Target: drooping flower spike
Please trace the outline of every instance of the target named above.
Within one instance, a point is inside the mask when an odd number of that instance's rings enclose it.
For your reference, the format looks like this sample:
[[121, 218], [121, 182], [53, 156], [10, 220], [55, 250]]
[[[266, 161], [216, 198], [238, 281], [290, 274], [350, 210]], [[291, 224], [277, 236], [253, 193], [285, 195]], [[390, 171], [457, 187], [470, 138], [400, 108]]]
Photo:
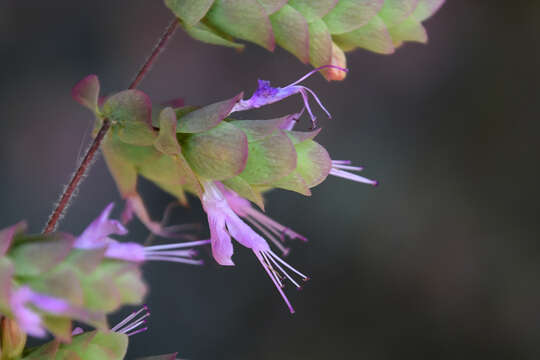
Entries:
[[213, 255], [216, 261], [222, 265], [234, 265], [231, 258], [234, 252], [231, 237], [244, 246], [251, 249], [263, 267], [265, 271], [270, 278], [291, 312], [294, 313], [294, 310], [283, 290], [286, 280], [289, 280], [296, 288], [301, 288], [300, 283], [293, 278], [295, 275], [304, 281], [308, 281], [308, 277], [294, 268], [283, 260], [272, 251], [266, 240], [245, 223], [241, 219], [228, 202], [226, 197], [220, 189], [220, 184], [208, 180], [203, 183], [204, 192], [202, 199], [203, 208], [207, 212], [210, 229]]
[[327, 68], [337, 69], [338, 71], [348, 72], [348, 69], [333, 65], [323, 65], [311, 71], [296, 81], [282, 88], [280, 87], [272, 87], [269, 81], [265, 80], [258, 80], [258, 88], [250, 98], [246, 100], [240, 99], [234, 106], [230, 112], [231, 113], [253, 109], [268, 105], [282, 100], [295, 94], [299, 94], [302, 96], [304, 107], [307, 111], [311, 119], [313, 129], [317, 128], [316, 118], [310, 107], [308, 93], [311, 94], [317, 103], [330, 119], [331, 115], [314, 92], [310, 89], [304, 86], [298, 84], [315, 73]]
[[335, 176], [347, 179], [356, 182], [368, 184], [374, 186], [378, 186], [379, 182], [378, 181], [369, 179], [358, 175], [351, 172], [352, 171], [356, 171], [358, 172], [363, 170], [363, 167], [351, 166], [351, 160], [332, 160], [332, 166], [329, 174]]
[[149, 246], [145, 246], [132, 242], [121, 243], [109, 237], [111, 235], [123, 235], [127, 234], [127, 230], [119, 221], [108, 218], [114, 206], [111, 202], [103, 211], [84, 231], [76, 240], [74, 244], [74, 248], [85, 249], [91, 249], [106, 248], [105, 253], [106, 257], [132, 262], [161, 261], [183, 263], [195, 265], [202, 265], [204, 261], [197, 259], [193, 259], [197, 254], [196, 250], [189, 247], [200, 246], [210, 243], [210, 240], [204, 240], [181, 243]]
[[221, 185], [219, 186], [232, 210], [239, 216], [245, 220], [251, 225], [257, 229], [268, 239], [282, 252], [283, 256], [287, 256], [290, 250], [284, 244], [288, 237], [289, 240], [299, 239], [307, 243], [308, 239], [289, 228], [279, 223], [253, 207], [249, 201], [241, 197], [237, 194]]

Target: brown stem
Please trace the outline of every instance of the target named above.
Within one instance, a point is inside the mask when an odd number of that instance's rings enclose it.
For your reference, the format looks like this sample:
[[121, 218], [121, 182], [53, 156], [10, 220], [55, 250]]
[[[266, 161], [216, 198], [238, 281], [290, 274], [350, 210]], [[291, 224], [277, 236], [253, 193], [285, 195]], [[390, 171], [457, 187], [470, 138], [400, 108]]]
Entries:
[[[109, 119], [104, 119], [103, 123], [98, 133], [70, 181], [68, 185], [64, 190], [57, 205], [50, 216], [47, 224], [43, 232], [45, 234], [54, 231], [60, 218], [62, 217], [73, 195], [84, 178], [101, 144], [111, 125]], [[137, 73], [134, 79], [128, 88], [135, 89], [147, 74], [160, 54], [164, 49], [167, 42], [171, 38], [178, 26], [178, 19], [173, 19], [159, 39], [151, 54], [146, 60]]]

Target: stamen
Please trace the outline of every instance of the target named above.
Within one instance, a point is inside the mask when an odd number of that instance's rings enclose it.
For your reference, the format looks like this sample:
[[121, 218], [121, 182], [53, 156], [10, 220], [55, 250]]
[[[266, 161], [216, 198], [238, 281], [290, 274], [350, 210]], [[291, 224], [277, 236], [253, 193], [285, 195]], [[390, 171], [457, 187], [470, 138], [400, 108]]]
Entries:
[[315, 93], [310, 89], [304, 86], [300, 86], [304, 89], [310, 93], [314, 98], [318, 104], [323, 110], [327, 115], [330, 120], [332, 117], [328, 110], [325, 108]]
[[199, 240], [201, 241], [196, 241], [181, 243], [169, 244], [159, 245], [155, 245], [144, 248], [149, 251], [160, 250], [173, 249], [189, 247], [205, 245], [210, 243], [210, 240]]
[[270, 250], [268, 250], [269, 254], [275, 259], [292, 271], [301, 277], [305, 281], [309, 280], [309, 277], [300, 272], [283, 260], [272, 251]]
[[196, 265], [203, 265], [205, 261], [201, 260], [188, 259], [184, 258], [178, 257], [158, 256], [152, 255], [144, 258], [147, 261], [161, 261], [172, 262], [189, 264]]
[[310, 107], [309, 104], [309, 100], [304, 87], [299, 86], [298, 89], [303, 99], [305, 108], [306, 108], [311, 119], [312, 123], [312, 129], [316, 129], [318, 127], [317, 124], [316, 118], [312, 112]]
[[292, 315], [295, 311], [291, 304], [284, 292], [282, 288], [276, 280], [272, 273], [266, 265], [265, 267], [265, 263], [262, 257], [259, 252], [255, 251], [254, 250], [255, 255], [274, 284], [279, 293], [289, 309], [289, 310]]
[[349, 172], [335, 168], [330, 169], [330, 174], [339, 177], [347, 179], [353, 181], [361, 183], [365, 183], [373, 186], [377, 186], [378, 185], [378, 181], [371, 180]]
[[299, 239], [307, 243], [308, 239], [289, 228], [284, 226], [271, 218], [251, 207], [243, 209], [247, 214], [257, 220], [261, 224], [267, 228], [276, 235], [282, 237], [283, 233], [284, 234], [292, 239]]
[[[150, 316], [150, 311], [149, 313], [148, 308], [145, 304], [141, 309], [131, 314], [111, 329], [111, 331], [124, 334], [128, 336], [131, 336], [136, 334], [147, 330], [147, 327], [136, 329], [147, 322], [146, 318]], [[146, 312], [143, 315], [139, 316], [142, 312]]]
[[332, 160], [332, 163], [333, 165], [338, 164], [349, 165], [353, 162], [350, 160]]
[[292, 83], [289, 85], [287, 86], [293, 86], [301, 82], [309, 77], [315, 73], [320, 71], [323, 69], [328, 68], [332, 68], [340, 70], [345, 72], [349, 72], [347, 68], [342, 68], [338, 66], [334, 65], [324, 65], [314, 69], [296, 81]]
[[[283, 256], [285, 256], [289, 253], [290, 249], [283, 246], [279, 240], [272, 234], [268, 231], [260, 224], [256, 221], [256, 219], [248, 215], [246, 219], [264, 235], [274, 243], [274, 244], [283, 254]], [[274, 231], [270, 228], [269, 229], [270, 231]]]
[[337, 169], [347, 170], [356, 171], [361, 171], [365, 168], [362, 167], [352, 166], [336, 164], [333, 164], [333, 167]]

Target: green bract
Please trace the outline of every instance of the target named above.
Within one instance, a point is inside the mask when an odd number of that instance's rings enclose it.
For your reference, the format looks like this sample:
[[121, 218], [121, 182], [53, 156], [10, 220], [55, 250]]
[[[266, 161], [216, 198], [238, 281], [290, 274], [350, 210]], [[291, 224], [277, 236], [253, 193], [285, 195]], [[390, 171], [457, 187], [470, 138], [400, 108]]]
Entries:
[[[240, 195], [263, 207], [262, 192], [272, 188], [280, 188], [295, 191], [304, 195], [310, 195], [310, 189], [324, 180], [330, 172], [332, 162], [325, 149], [313, 140], [320, 130], [303, 132], [285, 130], [284, 124], [291, 116], [268, 120], [234, 120], [229, 117], [231, 110], [242, 98], [242, 93], [230, 99], [201, 107], [186, 106], [174, 109], [169, 107], [162, 110], [157, 119], [150, 120], [151, 104], [147, 97], [139, 91], [124, 91], [110, 97], [100, 109], [88, 104], [98, 96], [99, 82], [91, 75], [80, 82], [76, 87], [79, 91], [76, 98], [96, 113], [98, 125], [107, 119], [111, 122], [111, 127], [102, 144], [102, 151], [108, 166], [124, 198], [139, 197], [136, 189], [138, 176], [144, 177], [175, 197], [182, 203], [186, 203], [186, 192], [202, 197], [202, 182], [210, 180], [219, 181]], [[91, 88], [86, 90], [85, 83]]]
[[71, 341], [72, 320], [81, 321], [102, 330], [108, 329], [106, 315], [127, 304], [140, 304], [146, 292], [146, 287], [142, 280], [138, 264], [104, 258], [105, 248], [94, 250], [81, 250], [73, 248], [75, 239], [72, 235], [64, 233], [52, 233], [44, 235], [25, 235], [25, 223], [20, 223], [0, 232], [0, 313], [9, 317], [14, 317], [16, 312], [11, 298], [17, 289], [28, 287], [34, 292], [66, 302], [72, 309], [59, 315], [38, 308], [34, 309], [40, 316], [44, 326], [60, 341]]
[[[234, 0], [165, 0], [165, 4], [179, 19], [186, 32], [196, 39], [207, 43], [239, 48], [244, 46], [235, 42], [234, 38], [240, 39], [255, 43], [273, 52], [276, 43], [293, 54], [302, 62], [311, 64], [315, 67], [331, 64], [346, 68], [345, 51], [362, 48], [381, 54], [390, 54], [405, 41], [427, 42], [427, 34], [421, 23], [435, 13], [445, 0]], [[340, 80], [345, 77], [345, 73], [327, 68], [322, 74], [329, 80]]]

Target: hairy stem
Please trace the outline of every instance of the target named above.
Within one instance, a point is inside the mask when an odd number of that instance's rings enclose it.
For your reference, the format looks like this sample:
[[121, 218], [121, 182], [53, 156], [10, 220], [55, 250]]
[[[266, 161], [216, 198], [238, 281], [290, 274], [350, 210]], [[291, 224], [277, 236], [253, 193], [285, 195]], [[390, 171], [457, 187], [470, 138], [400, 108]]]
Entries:
[[[58, 202], [50, 216], [43, 233], [49, 233], [55, 230], [59, 220], [63, 215], [69, 204], [71, 199], [90, 167], [98, 150], [110, 127], [110, 121], [105, 119], [97, 135], [92, 142], [79, 166], [73, 175], [69, 183], [62, 193]], [[171, 38], [178, 26], [178, 20], [174, 18], [159, 39], [156, 45], [146, 60], [137, 73], [134, 79], [128, 88], [135, 89], [145, 77], [160, 54], [165, 48], [166, 44]]]

